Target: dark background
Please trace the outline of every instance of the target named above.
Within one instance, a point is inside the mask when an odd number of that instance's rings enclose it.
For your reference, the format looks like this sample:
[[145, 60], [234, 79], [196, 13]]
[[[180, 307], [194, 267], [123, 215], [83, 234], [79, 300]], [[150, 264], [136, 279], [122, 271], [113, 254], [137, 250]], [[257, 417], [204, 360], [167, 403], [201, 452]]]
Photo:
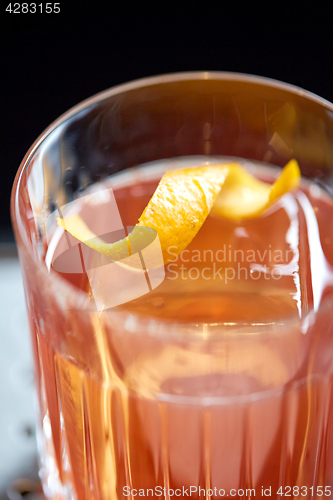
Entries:
[[1, 0], [0, 27], [0, 132], [1, 144], [0, 167], [0, 240], [11, 239], [9, 208], [10, 189], [17, 169], [25, 153], [37, 136], [55, 119], [69, 108], [91, 95], [112, 86], [142, 77], [179, 71], [212, 70], [241, 72], [270, 77], [300, 86], [333, 101], [333, 42], [329, 2], [261, 2], [243, 2], [221, 1], [203, 4], [183, 0], [178, 2], [128, 2], [61, 0], [61, 14], [11, 14], [5, 10], [10, 2]]

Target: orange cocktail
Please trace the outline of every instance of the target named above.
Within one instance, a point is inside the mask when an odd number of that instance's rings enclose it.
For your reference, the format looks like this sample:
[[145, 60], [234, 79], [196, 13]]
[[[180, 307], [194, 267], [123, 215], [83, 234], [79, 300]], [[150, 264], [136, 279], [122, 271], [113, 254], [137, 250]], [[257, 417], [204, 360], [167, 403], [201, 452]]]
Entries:
[[[17, 181], [14, 215], [25, 282], [35, 355], [40, 414], [41, 473], [45, 492], [50, 498], [109, 499], [139, 496], [243, 497], [330, 496], [333, 479], [331, 386], [333, 362], [330, 346], [332, 330], [331, 305], [333, 252], [330, 244], [333, 206], [329, 193], [330, 145], [304, 125], [319, 122], [330, 128], [330, 115], [324, 113], [326, 104], [309, 96], [299, 96], [292, 88], [268, 81], [229, 75], [212, 75], [210, 79], [198, 74], [165, 77], [112, 90], [65, 116], [31, 152]], [[182, 232], [166, 246], [159, 230], [164, 221], [172, 227], [179, 214], [172, 212], [173, 198], [167, 199], [172, 216], [158, 219], [157, 235], [162, 243], [159, 251], [155, 232], [149, 241], [155, 248], [153, 255], [131, 245], [131, 230], [147, 206], [164, 172], [178, 169], [239, 162], [254, 178], [272, 185], [280, 171], [273, 165], [283, 166], [295, 156], [305, 177], [296, 191], [290, 187], [250, 217], [231, 217], [242, 203], [236, 201], [230, 214], [210, 207], [194, 236], [181, 248]], [[110, 260], [94, 233], [112, 246], [129, 239], [128, 253]], [[65, 223], [74, 215], [82, 217], [92, 233], [87, 239]], [[245, 183], [238, 192], [232, 186], [231, 195], [257, 197], [257, 188]], [[308, 136], [298, 135], [301, 123]], [[263, 114], [256, 112], [264, 102]]]

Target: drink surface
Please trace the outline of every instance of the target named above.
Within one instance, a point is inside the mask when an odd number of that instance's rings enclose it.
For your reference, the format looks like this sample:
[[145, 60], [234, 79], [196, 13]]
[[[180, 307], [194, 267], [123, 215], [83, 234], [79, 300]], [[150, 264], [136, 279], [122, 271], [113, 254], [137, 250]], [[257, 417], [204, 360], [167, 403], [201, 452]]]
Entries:
[[[324, 317], [301, 326], [298, 319], [306, 320], [332, 290], [333, 253], [331, 244], [333, 203], [315, 184], [304, 182], [297, 192], [286, 195], [260, 217], [247, 221], [233, 222], [210, 215], [188, 248], [167, 265], [163, 283], [149, 293], [111, 309], [109, 319], [96, 314], [83, 318], [79, 311], [71, 311], [48, 331], [38, 335], [38, 351], [40, 362], [40, 390], [44, 454], [44, 484], [48, 485], [51, 496], [101, 499], [130, 498], [142, 490], [141, 496], [160, 496], [169, 498], [167, 491], [192, 487], [191, 498], [202, 498], [200, 490], [224, 490], [225, 496], [261, 498], [269, 488], [274, 499], [288, 493], [287, 486], [298, 487], [304, 498], [316, 497], [317, 487], [333, 486], [333, 439], [331, 358], [328, 350], [332, 333]], [[153, 193], [164, 170], [202, 164], [202, 159], [176, 159], [136, 169], [105, 181], [97, 190], [112, 187], [124, 227], [135, 225]], [[168, 325], [189, 324], [201, 331], [197, 338], [159, 335], [158, 323], [150, 335], [132, 325], [136, 317], [165, 321]], [[83, 273], [65, 273], [62, 277], [89, 294], [89, 281]], [[272, 182], [275, 176], [263, 166], [248, 164], [249, 169], [260, 179]], [[107, 202], [96, 205], [92, 223], [108, 215]], [[112, 321], [112, 310], [131, 317], [132, 324]], [[217, 492], [203, 496], [221, 497]], [[91, 228], [98, 234], [98, 225]]]
[[[248, 220], [232, 221], [211, 213], [188, 247], [179, 256], [175, 252], [175, 247], [169, 246], [168, 253], [173, 260], [165, 266], [166, 275], [162, 284], [147, 294], [122, 306], [126, 310], [163, 319], [185, 322], [226, 323], [234, 322], [249, 323], [256, 321], [272, 321], [297, 315], [303, 318], [331, 290], [333, 254], [331, 242], [331, 212], [333, 208], [333, 201], [316, 185], [303, 182], [300, 189], [284, 196], [262, 215]], [[119, 175], [88, 191], [98, 192], [111, 187], [113, 191], [124, 228], [134, 226], [147, 205], [158, 184], [163, 171], [201, 164], [201, 160], [195, 158], [186, 160], [176, 159], [145, 166]], [[111, 202], [103, 200], [94, 208], [93, 215], [89, 214], [89, 207], [83, 206], [83, 215], [97, 235], [100, 220], [113, 217]], [[273, 183], [278, 173], [274, 169], [243, 161], [245, 165], [254, 175], [267, 182]], [[62, 273], [63, 277], [89, 293], [89, 281], [81, 274]], [[315, 284], [313, 275], [317, 275]]]

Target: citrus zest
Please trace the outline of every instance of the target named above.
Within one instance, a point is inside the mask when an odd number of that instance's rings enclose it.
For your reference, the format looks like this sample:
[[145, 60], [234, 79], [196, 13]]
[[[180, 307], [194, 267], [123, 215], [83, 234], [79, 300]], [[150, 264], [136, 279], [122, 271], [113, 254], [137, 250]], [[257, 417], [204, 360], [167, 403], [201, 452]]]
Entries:
[[171, 260], [168, 248], [173, 247], [172, 255], [179, 254], [185, 249], [195, 236], [211, 211], [220, 216], [235, 220], [251, 218], [260, 215], [280, 197], [298, 186], [300, 179], [300, 171], [296, 160], [291, 160], [284, 168], [274, 184], [268, 184], [260, 181], [251, 175], [238, 163], [230, 163], [201, 166], [169, 171], [164, 174], [158, 186], [133, 231], [125, 238], [114, 243], [107, 243], [93, 233], [87, 226], [78, 214], [72, 216], [65, 219], [57, 218], [58, 224], [80, 241], [113, 260], [120, 260], [127, 256], [145, 248], [153, 241], [158, 234], [165, 264]]
[[249, 174], [244, 168], [239, 165], [231, 168], [224, 184], [217, 198], [213, 207], [213, 213], [234, 220], [250, 219], [258, 216], [270, 207], [280, 197], [298, 187], [301, 175], [297, 160], [291, 160], [284, 168], [277, 180], [272, 185], [261, 181]]

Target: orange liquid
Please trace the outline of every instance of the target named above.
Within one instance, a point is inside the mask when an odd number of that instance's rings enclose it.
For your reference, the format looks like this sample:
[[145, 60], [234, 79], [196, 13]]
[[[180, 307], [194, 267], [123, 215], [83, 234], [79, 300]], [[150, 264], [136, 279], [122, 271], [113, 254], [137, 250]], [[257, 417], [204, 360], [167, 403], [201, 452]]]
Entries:
[[[99, 499], [132, 498], [136, 495], [170, 497], [172, 493], [193, 498], [231, 496], [238, 498], [261, 498], [265, 489], [275, 499], [295, 486], [294, 496], [317, 497], [317, 486], [333, 486], [333, 422], [331, 337], [333, 333], [329, 311], [323, 310], [301, 330], [298, 318], [303, 318], [331, 292], [330, 269], [333, 259], [330, 240], [333, 206], [325, 197], [311, 196], [311, 189], [304, 187], [307, 198], [290, 195], [262, 217], [239, 224], [210, 216], [183, 256], [167, 266], [164, 282], [148, 294], [115, 308], [120, 317], [102, 319], [98, 314], [82, 315], [78, 310], [60, 314], [58, 323], [37, 332], [36, 354], [39, 360], [39, 387], [41, 403], [43, 479], [50, 496], [61, 498]], [[135, 225], [157, 184], [155, 180], [127, 185], [114, 191], [124, 225]], [[160, 334], [158, 323], [149, 323], [149, 335], [135, 318], [136, 313], [142, 318], [168, 321], [170, 338]], [[84, 274], [65, 274], [64, 278], [89, 293], [89, 282]], [[174, 321], [197, 331], [197, 337], [190, 333], [175, 334]], [[315, 248], [314, 212], [318, 224], [320, 252]], [[319, 285], [313, 281], [323, 267], [325, 271]], [[279, 266], [282, 275], [274, 280], [272, 271]], [[106, 216], [105, 206], [101, 206], [100, 217]], [[307, 204], [309, 200], [315, 212]]]

